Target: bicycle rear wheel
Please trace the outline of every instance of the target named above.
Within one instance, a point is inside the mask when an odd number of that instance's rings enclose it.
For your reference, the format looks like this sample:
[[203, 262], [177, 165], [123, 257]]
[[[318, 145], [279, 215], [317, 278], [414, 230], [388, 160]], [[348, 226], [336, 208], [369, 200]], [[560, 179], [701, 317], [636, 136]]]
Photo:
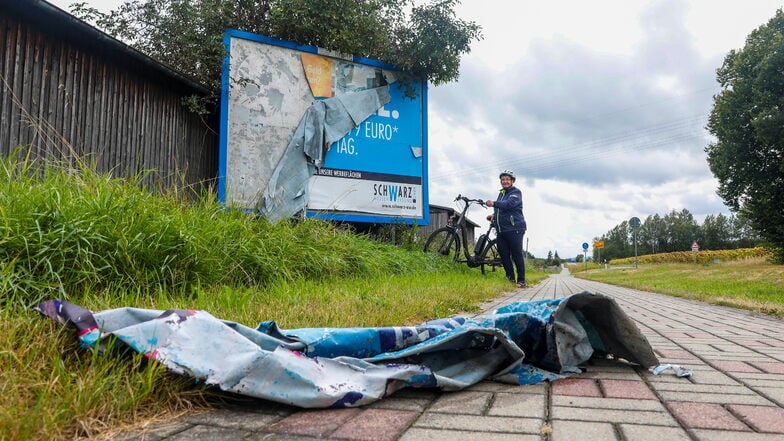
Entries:
[[481, 256], [481, 270], [482, 274], [485, 274], [485, 266], [490, 267], [491, 271], [495, 271], [496, 267], [501, 266], [501, 262], [500, 255], [497, 248], [497, 244], [495, 238], [494, 240], [489, 241], [487, 245], [484, 249]]
[[457, 234], [452, 229], [444, 227], [437, 230], [430, 235], [427, 240], [424, 247], [424, 251], [427, 252], [437, 253], [452, 258], [452, 260], [457, 261], [459, 257], [460, 245]]

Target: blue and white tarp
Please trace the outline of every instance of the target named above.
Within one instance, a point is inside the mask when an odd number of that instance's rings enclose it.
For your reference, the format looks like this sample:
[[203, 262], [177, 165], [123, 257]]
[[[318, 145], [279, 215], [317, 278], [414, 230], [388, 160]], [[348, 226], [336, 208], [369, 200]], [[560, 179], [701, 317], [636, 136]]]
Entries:
[[132, 308], [119, 308], [94, 313], [66, 301], [52, 300], [40, 304], [36, 309], [52, 319], [75, 326], [82, 346], [104, 351], [111, 337], [163, 364], [171, 371], [198, 379], [226, 391], [307, 408], [348, 407], [367, 405], [406, 387], [432, 387], [450, 391], [459, 390], [486, 379], [522, 385], [557, 379], [580, 372], [579, 366], [594, 356], [612, 355], [647, 368], [657, 365], [658, 361], [646, 339], [612, 298], [585, 292], [557, 299], [513, 303], [476, 318], [449, 318], [430, 321], [414, 326], [366, 328], [311, 328], [283, 330], [270, 320], [253, 329], [234, 322], [217, 319], [205, 311], [187, 310], [162, 311]]

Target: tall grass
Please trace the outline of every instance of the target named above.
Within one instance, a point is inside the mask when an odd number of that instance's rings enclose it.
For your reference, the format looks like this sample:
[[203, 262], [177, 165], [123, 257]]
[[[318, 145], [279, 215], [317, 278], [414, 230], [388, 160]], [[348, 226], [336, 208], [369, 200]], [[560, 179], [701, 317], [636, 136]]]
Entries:
[[165, 372], [159, 365], [134, 354], [120, 352], [94, 353], [78, 348], [74, 334], [31, 311], [30, 307], [47, 298], [66, 298], [91, 310], [128, 306], [158, 309], [179, 308], [205, 309], [214, 315], [252, 326], [263, 320], [277, 320], [283, 328], [326, 326], [374, 326], [412, 324], [475, 309], [477, 304], [511, 287], [499, 272], [484, 276], [477, 271], [427, 253], [413, 252], [358, 236], [328, 223], [314, 220], [271, 223], [238, 210], [222, 207], [210, 192], [185, 198], [182, 191], [152, 193], [143, 187], [143, 177], [117, 179], [85, 166], [72, 168], [13, 157], [0, 160], [0, 393], [5, 398], [0, 408], [0, 440], [62, 440], [110, 433], [120, 426], [202, 405], [216, 392]]
[[318, 280], [330, 277], [362, 276], [374, 274], [398, 274], [445, 267], [443, 260], [409, 253], [389, 245], [363, 240], [330, 224], [313, 220], [270, 223], [239, 210], [222, 208], [212, 193], [207, 192], [186, 203], [178, 193], [153, 195], [141, 185], [142, 177], [120, 179], [98, 174], [88, 167], [74, 170], [28, 160], [16, 161], [14, 157], [0, 160], [0, 272], [2, 276], [0, 306], [19, 305], [30, 306], [47, 297], [67, 297], [74, 292], [88, 288], [98, 291], [115, 286], [125, 286], [152, 291], [163, 288], [177, 289], [216, 284], [232, 286], [267, 286], [275, 281]]

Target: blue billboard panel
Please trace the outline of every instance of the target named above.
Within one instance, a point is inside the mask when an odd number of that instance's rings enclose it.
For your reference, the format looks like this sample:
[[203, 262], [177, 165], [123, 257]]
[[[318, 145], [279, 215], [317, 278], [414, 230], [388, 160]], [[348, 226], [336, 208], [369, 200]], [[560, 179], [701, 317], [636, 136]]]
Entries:
[[[227, 204], [240, 205], [252, 210], [262, 205], [297, 209], [310, 216], [351, 221], [387, 223], [400, 222], [428, 224], [426, 180], [427, 160], [426, 114], [427, 90], [423, 82], [400, 84], [398, 72], [391, 66], [372, 60], [344, 56], [319, 49], [238, 31], [230, 31], [225, 40], [230, 53], [224, 66], [219, 181], [219, 198]], [[368, 93], [378, 98], [369, 109], [366, 103], [356, 103]], [[297, 136], [312, 143], [302, 151]], [[341, 122], [333, 118], [337, 109], [346, 116]], [[314, 139], [330, 140], [322, 150]], [[312, 124], [315, 115], [324, 117], [316, 124]], [[294, 202], [272, 203], [287, 198]], [[319, 104], [324, 111], [313, 112]]]

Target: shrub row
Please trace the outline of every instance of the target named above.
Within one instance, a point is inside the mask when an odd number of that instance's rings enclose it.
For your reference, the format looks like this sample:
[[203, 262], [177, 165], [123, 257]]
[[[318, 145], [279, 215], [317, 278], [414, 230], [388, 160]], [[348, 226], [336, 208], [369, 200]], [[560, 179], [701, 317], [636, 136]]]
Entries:
[[[698, 263], [711, 263], [717, 260], [724, 261], [728, 261], [752, 258], [768, 258], [771, 254], [767, 248], [760, 247], [726, 250], [710, 250], [694, 252], [690, 251], [684, 251], [665, 253], [661, 253], [638, 256], [637, 261], [642, 264], [683, 263], [692, 263], [696, 261]], [[635, 262], [634, 257], [619, 259], [613, 259], [608, 262], [612, 265], [629, 265]]]

